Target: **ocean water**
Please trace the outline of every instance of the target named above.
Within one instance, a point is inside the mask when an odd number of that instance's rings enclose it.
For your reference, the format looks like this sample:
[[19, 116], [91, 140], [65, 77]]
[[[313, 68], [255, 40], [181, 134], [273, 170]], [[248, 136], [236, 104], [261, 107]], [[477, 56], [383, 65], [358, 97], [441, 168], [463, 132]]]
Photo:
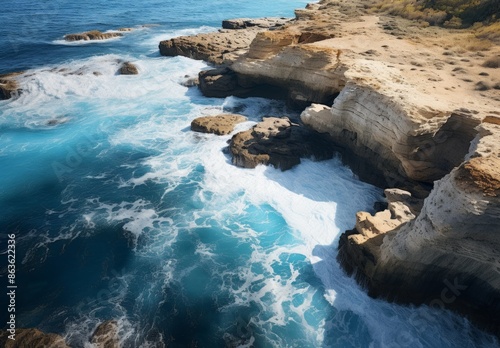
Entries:
[[[495, 347], [494, 339], [472, 327], [467, 320], [437, 308], [399, 306], [369, 298], [359, 286], [342, 272], [335, 260], [339, 235], [353, 226], [357, 210], [369, 210], [382, 195], [381, 190], [361, 182], [337, 159], [321, 162], [305, 161], [287, 173], [264, 166], [251, 170], [233, 167], [223, 150], [230, 136], [201, 135], [188, 130], [193, 117], [236, 111], [250, 119], [237, 128], [248, 129], [264, 115], [294, 115], [280, 102], [254, 98], [208, 99], [178, 83], [208, 66], [204, 63], [181, 57], [160, 57], [157, 46], [160, 40], [182, 35], [216, 30], [223, 18], [293, 15], [293, 9], [306, 6], [304, 1], [170, 1], [49, 1], [3, 0], [0, 17], [0, 72], [29, 70], [20, 98], [0, 102], [0, 213], [2, 285], [5, 281], [7, 233], [16, 235], [16, 315], [17, 327], [33, 327], [63, 335], [72, 347], [90, 347], [89, 338], [98, 323], [112, 319], [118, 321], [122, 346], [132, 347]], [[64, 43], [63, 34], [95, 29], [105, 31], [129, 26], [136, 29], [120, 38], [93, 43]], [[120, 76], [116, 74], [121, 61], [131, 61], [141, 70], [138, 76]], [[1, 296], [0, 322], [7, 322], [7, 297]]]

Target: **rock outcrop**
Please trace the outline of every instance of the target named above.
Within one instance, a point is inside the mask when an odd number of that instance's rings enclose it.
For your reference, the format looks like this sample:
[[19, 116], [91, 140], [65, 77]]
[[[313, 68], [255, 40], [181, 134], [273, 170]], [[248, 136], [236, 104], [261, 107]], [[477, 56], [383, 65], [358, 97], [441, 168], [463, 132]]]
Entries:
[[123, 36], [123, 34], [119, 32], [108, 32], [104, 33], [97, 30], [94, 30], [86, 32], [73, 34], [68, 34], [64, 36], [64, 40], [72, 42], [73, 41], [82, 41], [99, 40], [103, 40]]
[[359, 82], [349, 82], [337, 98], [331, 108], [320, 105], [313, 105], [304, 111], [301, 116], [303, 122], [319, 132], [326, 132], [332, 137], [333, 141], [349, 153], [362, 159], [364, 168], [372, 168], [367, 170], [356, 168], [363, 178], [377, 183], [376, 177], [385, 180], [377, 182], [383, 186], [402, 186], [414, 192], [421, 190], [419, 183], [430, 183], [442, 177], [462, 162], [468, 150], [469, 145], [477, 133], [474, 128], [481, 122], [469, 112], [458, 110], [448, 112], [434, 109], [421, 104], [401, 103], [384, 91], [380, 91]]
[[204, 60], [210, 63], [221, 65], [222, 64], [229, 65], [242, 55], [246, 53], [250, 44], [258, 33], [267, 29], [280, 27], [289, 20], [284, 19], [269, 18], [252, 20], [246, 19], [241, 19], [225, 20], [223, 26], [228, 29], [222, 29], [217, 32], [213, 33], [198, 34], [193, 36], [183, 36], [159, 42], [159, 46], [160, 54], [166, 56], [183, 56], [199, 60]]
[[222, 29], [244, 29], [248, 28], [257, 27], [265, 29], [275, 29], [281, 27], [290, 22], [291, 18], [279, 17], [267, 17], [263, 18], [242, 18], [223, 20], [222, 23]]
[[253, 168], [260, 164], [271, 165], [282, 170], [287, 170], [300, 163], [300, 157], [312, 157], [318, 160], [332, 158], [333, 152], [327, 141], [323, 139], [320, 135], [297, 124], [292, 123], [287, 117], [280, 118], [272, 117], [268, 117], [249, 130], [238, 133], [233, 136], [230, 142], [230, 152], [232, 156], [232, 163], [238, 166], [246, 168]]
[[[435, 306], [457, 310], [493, 332], [500, 333], [500, 305], [498, 301], [500, 292], [500, 124], [500, 118], [489, 117], [478, 128], [478, 135], [472, 143], [471, 151], [466, 161], [435, 183], [435, 187], [425, 200], [420, 214], [416, 217], [411, 214], [379, 213], [373, 217], [366, 213], [359, 213], [355, 230], [347, 232], [340, 238], [338, 259], [349, 273], [354, 273], [357, 279], [368, 288], [370, 295], [389, 299], [402, 303], [425, 303]], [[381, 214], [391, 217], [392, 224], [386, 224], [373, 230], [367, 229], [363, 221], [379, 220]]]
[[90, 341], [93, 345], [94, 348], [120, 348], [120, 343], [118, 335], [118, 325], [116, 321], [112, 320], [109, 320], [102, 323], [97, 327], [92, 336]]
[[16, 81], [16, 77], [23, 73], [21, 72], [17, 72], [13, 73], [5, 74], [0, 75], [0, 100], [10, 99], [14, 96], [21, 94], [21, 89], [18, 82]]
[[206, 133], [210, 133], [218, 135], [225, 135], [231, 133], [236, 125], [246, 120], [245, 116], [234, 114], [222, 114], [224, 115], [209, 116], [199, 117], [195, 119], [191, 122], [191, 130], [198, 132]]
[[50, 333], [44, 333], [37, 329], [16, 329], [15, 340], [9, 339], [10, 332], [4, 330], [0, 331], [0, 346], [7, 348], [33, 348], [37, 347], [64, 348], [70, 348], [65, 342], [64, 338], [56, 334]]
[[139, 74], [138, 68], [133, 63], [129, 62], [124, 62], [120, 67], [118, 73], [122, 75], [135, 75]]
[[286, 99], [286, 91], [276, 86], [267, 84], [258, 84], [246, 86], [241, 86], [239, 83], [239, 77], [234, 71], [227, 67], [201, 71], [199, 74], [199, 87], [204, 96], [209, 97], [223, 98], [231, 95], [243, 98], [252, 97], [261, 97], [273, 99]]

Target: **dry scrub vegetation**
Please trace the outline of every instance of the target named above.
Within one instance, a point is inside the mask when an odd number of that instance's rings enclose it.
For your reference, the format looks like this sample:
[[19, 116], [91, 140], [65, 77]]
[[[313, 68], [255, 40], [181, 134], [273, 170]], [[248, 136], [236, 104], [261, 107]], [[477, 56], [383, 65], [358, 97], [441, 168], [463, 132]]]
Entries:
[[382, 0], [374, 3], [373, 10], [379, 12], [384, 12], [413, 20], [417, 20], [428, 23], [431, 25], [439, 25], [450, 28], [466, 28], [471, 27], [476, 37], [480, 39], [485, 39], [496, 42], [500, 42], [500, 0]]

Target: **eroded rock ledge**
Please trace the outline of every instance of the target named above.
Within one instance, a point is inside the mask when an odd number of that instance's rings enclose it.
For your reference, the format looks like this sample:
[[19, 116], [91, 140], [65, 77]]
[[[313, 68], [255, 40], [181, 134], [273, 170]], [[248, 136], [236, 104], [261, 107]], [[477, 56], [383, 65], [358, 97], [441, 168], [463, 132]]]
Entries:
[[[468, 159], [436, 183], [434, 188], [425, 200], [420, 214], [403, 219], [391, 210], [372, 216], [367, 213], [358, 213], [356, 228], [345, 233], [340, 239], [338, 259], [349, 274], [354, 274], [357, 280], [368, 288], [370, 295], [403, 303], [428, 304], [432, 306], [452, 308], [466, 315], [477, 323], [496, 334], [500, 334], [500, 301], [500, 178], [500, 125], [485, 122], [478, 127], [479, 134], [473, 143]], [[383, 228], [372, 223], [372, 228], [367, 229], [363, 219], [380, 221], [381, 214], [391, 218], [392, 225], [385, 224]], [[500, 123], [500, 117], [495, 121]]]
[[[93, 30], [87, 32], [72, 34], [68, 34], [64, 36], [64, 40], [72, 42], [73, 41], [83, 41], [104, 40], [122, 36], [124, 35], [120, 32], [108, 32], [104, 33], [99, 31], [100, 30]], [[123, 31], [129, 31], [127, 30], [120, 30]], [[124, 29], [126, 28], [121, 28]]]
[[262, 19], [233, 19], [223, 21], [223, 28], [217, 32], [213, 33], [199, 34], [191, 36], [183, 36], [162, 41], [159, 44], [160, 54], [166, 56], [182, 56], [205, 61], [216, 64], [230, 64], [243, 54], [247, 52], [249, 45], [258, 33], [273, 28], [277, 28], [282, 26], [289, 21], [289, 19], [279, 18], [264, 18]]

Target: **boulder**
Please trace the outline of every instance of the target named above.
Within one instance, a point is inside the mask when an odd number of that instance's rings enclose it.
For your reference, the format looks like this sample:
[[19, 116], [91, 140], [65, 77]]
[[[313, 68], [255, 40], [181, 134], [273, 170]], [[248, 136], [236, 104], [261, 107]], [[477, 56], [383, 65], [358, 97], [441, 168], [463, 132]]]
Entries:
[[224, 115], [198, 117], [191, 122], [191, 130], [197, 132], [208, 133], [212, 133], [218, 135], [225, 135], [231, 133], [236, 125], [246, 120], [245, 116], [234, 114], [223, 114]]
[[333, 157], [333, 152], [331, 148], [321, 135], [291, 122], [289, 118], [285, 117], [281, 118], [271, 117], [267, 117], [251, 129], [243, 132], [238, 133], [232, 137], [229, 148], [232, 156], [232, 163], [240, 167], [249, 168], [253, 168], [260, 164], [271, 165], [282, 170], [287, 170], [300, 163], [300, 157], [312, 157], [318, 160], [327, 159]]
[[19, 76], [23, 72], [17, 72], [13, 73], [4, 74], [0, 75], [0, 100], [9, 99], [19, 94], [21, 91], [19, 84], [16, 80], [16, 76]]
[[119, 74], [124, 75], [136, 75], [139, 73], [138, 69], [135, 65], [130, 62], [124, 62], [121, 66], [118, 72]]

